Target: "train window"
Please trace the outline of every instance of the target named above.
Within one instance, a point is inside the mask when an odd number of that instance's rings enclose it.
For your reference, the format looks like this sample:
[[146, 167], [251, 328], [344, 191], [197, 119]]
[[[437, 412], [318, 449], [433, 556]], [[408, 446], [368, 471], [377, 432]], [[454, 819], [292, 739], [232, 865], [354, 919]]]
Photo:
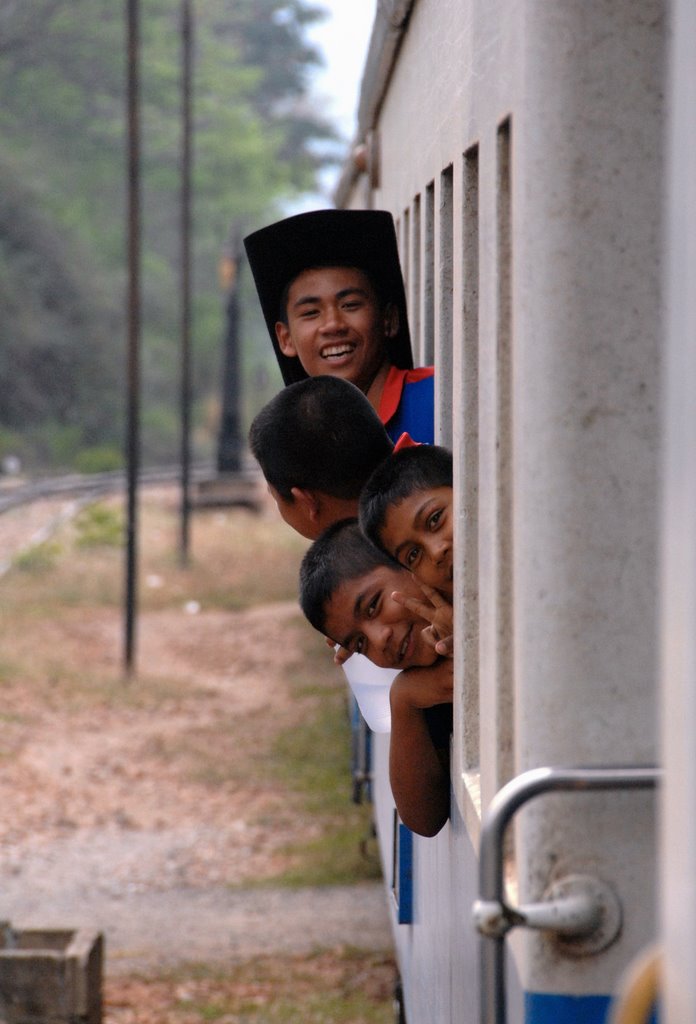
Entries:
[[[407, 296], [410, 295], [410, 223], [410, 210], [406, 208], [401, 219], [401, 230], [399, 238], [400, 246], [400, 251], [403, 277]], [[409, 324], [411, 319], [409, 314]]]
[[496, 596], [499, 650], [496, 683], [498, 711], [498, 784], [502, 785], [514, 775], [513, 738], [513, 668], [514, 664], [513, 635], [512, 466], [512, 305], [511, 282], [512, 275], [511, 230], [511, 122], [507, 119], [498, 127], [497, 138], [496, 222], [497, 236], [497, 455], [497, 562]]
[[422, 357], [421, 324], [421, 196], [416, 195], [413, 199], [411, 221], [410, 259], [409, 316], [414, 359], [416, 360], [416, 365], [423, 365]]
[[[512, 210], [511, 123], [508, 118], [498, 126], [489, 146], [474, 146], [465, 153], [462, 168], [462, 235], [461, 262], [462, 338], [456, 349], [455, 377], [460, 383], [461, 396], [454, 414], [455, 485], [459, 502], [454, 541], [460, 555], [457, 560], [455, 630], [462, 640], [457, 647], [455, 668], [458, 687], [455, 699], [454, 775], [459, 804], [471, 828], [477, 829], [480, 807], [513, 775], [513, 669], [512, 432]], [[482, 766], [486, 792], [479, 792]], [[485, 305], [479, 302], [485, 290]]]
[[[459, 326], [453, 350], [453, 379], [460, 383], [454, 392], [453, 432], [455, 492], [458, 496], [458, 512], [455, 524], [455, 547], [459, 553], [456, 568], [455, 632], [463, 639], [456, 650], [455, 673], [459, 688], [455, 694], [454, 775], [460, 806], [472, 828], [477, 828], [480, 803], [479, 782], [480, 747], [479, 734], [479, 364], [479, 147], [477, 143], [465, 151], [461, 167], [461, 202], [456, 212], [461, 233], [457, 238], [459, 256], [456, 282], [458, 305], [456, 322]], [[467, 813], [473, 807], [473, 816]]]
[[435, 262], [434, 243], [435, 195], [434, 182], [430, 181], [425, 190], [423, 237], [423, 279], [422, 302], [422, 361], [424, 365], [431, 365], [434, 360], [434, 280]]
[[438, 271], [436, 277], [436, 293], [438, 297], [438, 323], [435, 361], [438, 367], [438, 405], [437, 424], [440, 443], [450, 447], [452, 443], [452, 391], [453, 373], [452, 369], [453, 349], [453, 167], [451, 163], [440, 175], [440, 189], [438, 218], [439, 234]]

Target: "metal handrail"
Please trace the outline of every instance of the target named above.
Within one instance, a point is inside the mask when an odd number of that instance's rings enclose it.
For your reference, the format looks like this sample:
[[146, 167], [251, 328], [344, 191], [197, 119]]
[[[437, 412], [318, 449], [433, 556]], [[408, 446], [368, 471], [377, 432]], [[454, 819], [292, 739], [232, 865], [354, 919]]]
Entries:
[[481, 929], [484, 939], [481, 950], [481, 1024], [506, 1024], [505, 955], [504, 937], [511, 927], [528, 924], [522, 909], [509, 906], [504, 897], [504, 865], [503, 842], [506, 829], [516, 812], [532, 798], [549, 792], [655, 788], [661, 776], [660, 768], [652, 766], [642, 767], [590, 767], [558, 768], [544, 767], [530, 770], [511, 780], [495, 795], [483, 818], [480, 839], [479, 882], [479, 899], [474, 906], [474, 915], [490, 922], [496, 911], [501, 923], [500, 927]]

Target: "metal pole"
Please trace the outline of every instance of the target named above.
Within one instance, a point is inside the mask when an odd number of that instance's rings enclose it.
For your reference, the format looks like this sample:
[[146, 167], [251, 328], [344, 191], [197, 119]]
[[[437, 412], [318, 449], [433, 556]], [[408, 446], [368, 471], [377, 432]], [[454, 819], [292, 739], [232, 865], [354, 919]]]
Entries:
[[238, 473], [241, 469], [241, 459], [243, 444], [241, 434], [241, 369], [238, 290], [241, 265], [241, 231], [233, 224], [220, 264], [220, 280], [226, 295], [226, 328], [225, 333], [222, 408], [221, 424], [219, 436], [217, 468], [220, 473]]
[[128, 185], [128, 228], [127, 251], [128, 260], [127, 401], [127, 520], [124, 660], [126, 673], [129, 677], [134, 670], [137, 587], [137, 490], [139, 470], [139, 402], [140, 378], [139, 355], [141, 298], [140, 293], [140, 188], [139, 173], [140, 151], [139, 98], [139, 0], [127, 0], [127, 163]]
[[190, 534], [190, 428], [191, 378], [190, 342], [191, 308], [191, 172], [192, 159], [191, 128], [192, 31], [191, 0], [181, 0], [182, 77], [182, 141], [181, 164], [181, 517], [180, 562], [184, 566], [188, 563]]

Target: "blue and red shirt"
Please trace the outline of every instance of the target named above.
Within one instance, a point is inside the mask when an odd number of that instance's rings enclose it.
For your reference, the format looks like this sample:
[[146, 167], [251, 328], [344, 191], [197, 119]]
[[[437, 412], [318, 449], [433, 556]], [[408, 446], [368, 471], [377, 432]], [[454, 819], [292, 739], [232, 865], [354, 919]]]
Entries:
[[420, 443], [434, 444], [434, 366], [411, 369], [402, 369], [392, 366], [385, 383], [380, 402], [378, 413], [391, 439], [396, 443], [403, 433], [408, 433], [413, 440]]

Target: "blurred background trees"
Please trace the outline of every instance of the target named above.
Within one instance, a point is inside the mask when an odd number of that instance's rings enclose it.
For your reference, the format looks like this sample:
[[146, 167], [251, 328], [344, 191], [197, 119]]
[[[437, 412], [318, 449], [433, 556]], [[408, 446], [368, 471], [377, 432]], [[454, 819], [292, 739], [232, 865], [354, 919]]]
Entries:
[[[29, 467], [71, 468], [90, 463], [107, 469], [119, 461], [123, 438], [125, 343], [124, 304], [126, 291], [125, 6], [113, 0], [4, 0], [0, 13], [0, 456], [18, 453]], [[321, 58], [306, 40], [305, 29], [322, 16], [322, 7], [307, 0], [194, 0], [193, 351], [194, 453], [211, 457], [217, 428], [222, 353], [223, 305], [216, 266], [232, 225], [248, 231], [281, 215], [291, 200], [316, 188], [318, 171], [336, 160], [341, 139], [311, 103], [311, 74]], [[141, 5], [143, 252], [142, 442], [144, 463], [176, 459], [179, 441], [179, 234], [181, 107], [180, 0], [149, 0]], [[245, 397], [250, 416], [281, 384], [247, 273], [242, 274]]]

